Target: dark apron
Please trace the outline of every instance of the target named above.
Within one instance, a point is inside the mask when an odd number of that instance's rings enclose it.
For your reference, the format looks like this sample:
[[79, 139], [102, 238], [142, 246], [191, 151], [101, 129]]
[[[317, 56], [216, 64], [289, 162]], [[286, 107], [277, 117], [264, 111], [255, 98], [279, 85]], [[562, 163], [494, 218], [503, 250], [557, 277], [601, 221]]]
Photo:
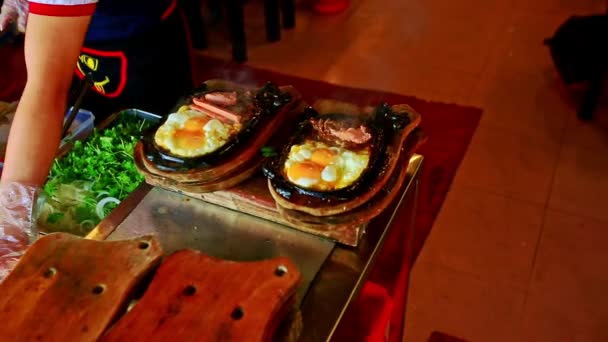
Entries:
[[116, 111], [129, 108], [136, 108], [167, 116], [169, 110], [177, 103], [178, 99], [192, 89], [192, 81], [188, 41], [183, 20], [178, 9], [174, 9], [157, 27], [136, 37], [122, 40], [99, 42], [85, 42], [78, 60], [73, 88], [73, 93], [85, 74], [91, 74], [94, 85], [88, 92], [81, 107], [94, 112], [97, 123]]

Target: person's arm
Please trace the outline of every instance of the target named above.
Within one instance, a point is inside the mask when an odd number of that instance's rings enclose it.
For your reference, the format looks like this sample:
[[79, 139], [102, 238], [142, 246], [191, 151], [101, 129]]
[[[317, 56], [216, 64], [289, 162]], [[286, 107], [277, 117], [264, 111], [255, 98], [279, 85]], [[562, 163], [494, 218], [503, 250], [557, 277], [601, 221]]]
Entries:
[[0, 282], [4, 279], [27, 247], [38, 235], [32, 220], [32, 215], [38, 188], [44, 183], [58, 148], [65, 109], [68, 90], [88, 25], [95, 8], [95, 0], [36, 0], [30, 2], [25, 41], [25, 56], [27, 71], [27, 82], [11, 127], [2, 177], [0, 181]]
[[66, 100], [76, 64], [90, 20], [90, 16], [68, 17], [59, 17], [29, 14], [25, 39], [25, 55], [27, 71], [27, 81], [10, 131], [1, 183], [5, 184], [15, 182], [37, 186], [41, 186], [45, 181], [59, 146], [61, 131], [66, 105]]

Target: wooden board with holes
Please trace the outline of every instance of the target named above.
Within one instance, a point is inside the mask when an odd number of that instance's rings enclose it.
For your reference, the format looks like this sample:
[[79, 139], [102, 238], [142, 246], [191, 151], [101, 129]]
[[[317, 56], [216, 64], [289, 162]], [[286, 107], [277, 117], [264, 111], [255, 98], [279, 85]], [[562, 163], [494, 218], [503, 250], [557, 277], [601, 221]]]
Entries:
[[87, 240], [64, 233], [53, 233], [40, 238], [30, 247], [11, 273], [0, 285], [0, 320], [2, 324], [0, 331], [0, 341], [93, 341], [100, 337], [110, 323], [123, 313], [133, 293], [147, 276], [160, 262], [162, 255], [161, 247], [155, 238], [149, 236], [125, 241], [101, 241]]
[[283, 257], [254, 262], [233, 262], [216, 259], [193, 250], [181, 250], [168, 257], [159, 268], [145, 294], [135, 306], [105, 334], [101, 341], [133, 341], [137, 340], [172, 341], [269, 341], [274, 336], [280, 324], [293, 310], [295, 292], [301, 277], [295, 265], [288, 259]]

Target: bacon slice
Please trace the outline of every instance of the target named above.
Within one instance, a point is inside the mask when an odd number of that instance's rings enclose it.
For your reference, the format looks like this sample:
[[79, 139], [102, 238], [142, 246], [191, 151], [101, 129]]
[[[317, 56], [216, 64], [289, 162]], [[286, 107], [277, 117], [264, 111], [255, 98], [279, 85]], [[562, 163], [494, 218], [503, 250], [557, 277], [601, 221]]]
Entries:
[[320, 119], [318, 120], [312, 119], [311, 122], [316, 131], [318, 132], [322, 139], [334, 142], [344, 146], [348, 146], [361, 145], [367, 143], [372, 137], [367, 127], [359, 124], [353, 126], [353, 122], [341, 121], [337, 121], [329, 119]]
[[345, 130], [334, 129], [330, 128], [330, 133], [339, 139], [345, 141], [351, 142], [357, 144], [363, 144], [371, 139], [371, 134], [367, 130], [366, 126], [360, 126], [356, 128], [349, 128]]
[[220, 119], [220, 117], [231, 122], [240, 123], [242, 119], [240, 115], [227, 109], [218, 107], [202, 99], [193, 98], [193, 103], [195, 104], [191, 105], [191, 109], [192, 108], [214, 117]]
[[204, 100], [212, 104], [217, 105], [224, 106], [226, 107], [236, 105], [237, 101], [237, 93], [234, 91], [230, 92], [217, 92], [209, 93], [204, 95]]

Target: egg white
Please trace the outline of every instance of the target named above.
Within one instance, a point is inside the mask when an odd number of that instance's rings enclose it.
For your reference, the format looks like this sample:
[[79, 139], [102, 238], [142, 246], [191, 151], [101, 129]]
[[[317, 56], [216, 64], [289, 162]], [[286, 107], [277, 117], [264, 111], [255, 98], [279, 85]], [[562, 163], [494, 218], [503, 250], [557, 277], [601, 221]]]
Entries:
[[[291, 146], [289, 153], [284, 164], [284, 173], [289, 181], [301, 187], [319, 190], [338, 190], [346, 187], [354, 183], [362, 174], [368, 166], [370, 157], [368, 149], [356, 151], [349, 150], [341, 147], [330, 146], [322, 142], [316, 141], [308, 140], [301, 144]], [[314, 151], [321, 148], [334, 151], [336, 154], [331, 163], [327, 165], [322, 165], [323, 169], [318, 179], [307, 177], [303, 177], [296, 179], [289, 178], [288, 170], [295, 165], [304, 162], [310, 162]]]
[[172, 154], [181, 157], [197, 157], [205, 155], [217, 150], [224, 145], [234, 133], [238, 131], [238, 126], [223, 123], [216, 119], [208, 117], [209, 121], [201, 128], [201, 134], [204, 138], [200, 146], [185, 148], [178, 143], [176, 138], [180, 131], [184, 129], [186, 122], [190, 119], [198, 117], [207, 117], [203, 113], [193, 110], [185, 110], [181, 108], [177, 113], [170, 114], [165, 123], [158, 128], [154, 137], [156, 144], [167, 150]]

